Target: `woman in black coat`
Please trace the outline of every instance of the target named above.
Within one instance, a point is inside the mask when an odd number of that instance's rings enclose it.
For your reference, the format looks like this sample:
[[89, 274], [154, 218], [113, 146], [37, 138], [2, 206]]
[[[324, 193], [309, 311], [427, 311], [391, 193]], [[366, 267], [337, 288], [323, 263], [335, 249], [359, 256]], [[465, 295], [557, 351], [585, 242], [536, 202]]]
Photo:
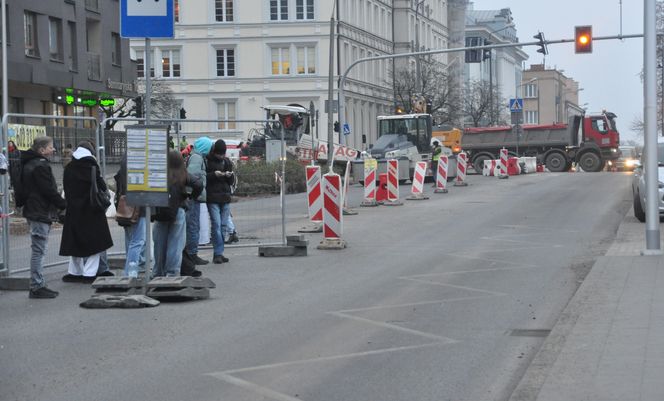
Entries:
[[63, 281], [76, 282], [92, 282], [95, 278], [98, 268], [100, 256], [104, 251], [113, 246], [112, 240], [105, 212], [92, 207], [90, 199], [90, 192], [92, 181], [92, 169], [96, 168], [96, 181], [100, 192], [108, 189], [100, 173], [100, 169], [96, 159], [93, 155], [94, 147], [89, 141], [82, 141], [73, 154], [72, 160], [64, 170], [63, 182], [67, 207], [60, 249], [60, 256], [71, 256], [67, 275], [63, 277]]
[[226, 156], [227, 148], [224, 139], [219, 139], [214, 144], [206, 159], [206, 200], [211, 220], [213, 253], [213, 263], [218, 264], [224, 263], [230, 261], [223, 255], [224, 249], [224, 229], [223, 224], [228, 220], [230, 212], [231, 192], [231, 187], [233, 180], [232, 162]]

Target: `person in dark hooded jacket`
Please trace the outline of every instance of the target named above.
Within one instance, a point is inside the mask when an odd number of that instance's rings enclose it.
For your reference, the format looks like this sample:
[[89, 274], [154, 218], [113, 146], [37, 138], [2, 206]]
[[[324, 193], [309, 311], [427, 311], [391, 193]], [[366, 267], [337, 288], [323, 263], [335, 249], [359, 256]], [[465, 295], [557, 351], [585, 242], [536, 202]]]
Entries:
[[224, 222], [228, 220], [230, 211], [231, 193], [231, 186], [234, 180], [232, 171], [233, 165], [231, 161], [226, 157], [226, 142], [222, 139], [218, 139], [207, 157], [206, 172], [207, 185], [206, 186], [206, 200], [211, 220], [212, 229], [213, 259], [213, 263], [218, 264], [224, 263], [230, 261], [223, 255], [224, 249]]
[[72, 161], [65, 167], [63, 181], [67, 208], [60, 249], [60, 256], [71, 256], [67, 275], [63, 276], [63, 281], [91, 283], [95, 280], [103, 252], [113, 246], [112, 240], [105, 212], [92, 207], [90, 196], [92, 181], [92, 169], [95, 168], [96, 172], [95, 178], [99, 191], [107, 191], [105, 180], [101, 176], [99, 166], [96, 159], [93, 155], [94, 147], [89, 141], [82, 141], [73, 153]]
[[30, 230], [32, 255], [31, 253], [30, 267], [31, 273], [29, 298], [55, 298], [59, 293], [46, 287], [43, 277], [43, 259], [48, 243], [51, 224], [58, 219], [59, 211], [64, 210], [67, 202], [60, 196], [50, 165], [48, 158], [54, 151], [52, 138], [44, 136], [35, 138], [31, 149], [21, 152], [21, 180], [23, 188], [22, 192], [27, 195], [22, 213], [27, 220]]

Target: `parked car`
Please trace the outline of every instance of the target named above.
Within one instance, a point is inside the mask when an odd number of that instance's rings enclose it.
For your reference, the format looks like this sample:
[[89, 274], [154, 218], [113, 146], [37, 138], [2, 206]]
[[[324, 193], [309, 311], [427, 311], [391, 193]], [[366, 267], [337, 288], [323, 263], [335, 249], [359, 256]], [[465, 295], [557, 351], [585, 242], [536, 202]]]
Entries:
[[637, 153], [636, 148], [632, 146], [620, 146], [621, 156], [615, 161], [617, 170], [620, 171], [634, 171], [638, 163], [639, 159]]
[[[642, 161], [637, 161], [632, 181], [633, 200], [634, 216], [641, 222], [646, 222], [646, 217], [645, 213], [646, 207], [646, 189], [644, 171], [644, 167]], [[664, 216], [664, 143], [658, 143], [657, 147], [658, 161], [658, 205], [660, 218]]]

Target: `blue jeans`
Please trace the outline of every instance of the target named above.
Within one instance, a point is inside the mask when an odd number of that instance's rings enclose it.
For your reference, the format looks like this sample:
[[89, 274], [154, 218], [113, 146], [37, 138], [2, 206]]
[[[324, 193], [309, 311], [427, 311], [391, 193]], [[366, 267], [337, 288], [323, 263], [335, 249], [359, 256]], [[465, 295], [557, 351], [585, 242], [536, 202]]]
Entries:
[[214, 256], [223, 255], [224, 249], [224, 224], [230, 217], [230, 204], [226, 203], [227, 204], [208, 203], [208, 208], [211, 220], [211, 231], [213, 250]]
[[155, 262], [153, 275], [154, 277], [167, 276], [179, 276], [182, 260], [182, 252], [184, 248], [186, 240], [186, 222], [184, 209], [179, 207], [175, 220], [168, 222], [156, 221], [153, 229]]
[[125, 243], [126, 261], [122, 276], [127, 276], [129, 263], [136, 262], [142, 270], [144, 270], [145, 260], [144, 256], [146, 240], [145, 224], [145, 218], [143, 214], [135, 224], [125, 228]]
[[35, 290], [42, 287], [45, 287], [45, 282], [43, 278], [43, 258], [46, 252], [51, 225], [49, 224], [32, 220], [28, 220], [31, 238], [31, 251], [30, 269], [31, 273], [30, 284], [30, 289]]
[[232, 220], [232, 217], [230, 211], [230, 204], [228, 204], [228, 213], [224, 216], [227, 216], [222, 223], [224, 227], [224, 237], [230, 236], [231, 234], [235, 232], [235, 226]]
[[186, 213], [186, 250], [191, 255], [196, 255], [198, 252], [198, 246], [200, 235], [200, 211], [201, 203], [197, 202], [192, 202]]

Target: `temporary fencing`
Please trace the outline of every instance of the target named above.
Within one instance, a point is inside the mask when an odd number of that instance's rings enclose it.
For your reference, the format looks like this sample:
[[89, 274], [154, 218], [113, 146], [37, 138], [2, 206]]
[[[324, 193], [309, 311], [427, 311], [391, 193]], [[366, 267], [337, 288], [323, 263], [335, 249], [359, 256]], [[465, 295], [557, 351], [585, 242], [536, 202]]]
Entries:
[[469, 185], [464, 181], [466, 180], [467, 166], [467, 157], [466, 153], [462, 152], [457, 155], [457, 173], [455, 181], [454, 186], [465, 186]]
[[[265, 131], [266, 126], [279, 135], [280, 124], [273, 120], [190, 120], [155, 118], [150, 124], [167, 126], [174, 146], [178, 149], [194, 143], [199, 137], [208, 136], [213, 140], [224, 139], [227, 143], [227, 156], [233, 160], [237, 179], [231, 209], [232, 221], [241, 241], [225, 246], [232, 248], [286, 243], [285, 228], [287, 220], [294, 221], [300, 217], [294, 213], [286, 219], [285, 192], [304, 192], [306, 188], [306, 179], [300, 165], [286, 169], [285, 157], [281, 153], [287, 144], [279, 139], [268, 139], [267, 152], [263, 150], [264, 157], [241, 158], [239, 144], [248, 132]], [[129, 118], [105, 118], [100, 125], [95, 117], [71, 117], [19, 114], [7, 114], [4, 118], [2, 148], [7, 149], [8, 140], [14, 141], [20, 150], [27, 150], [36, 136], [46, 135], [54, 138], [55, 152], [51, 159], [51, 166], [61, 193], [64, 167], [71, 159], [71, 153], [82, 139], [91, 139], [97, 145], [97, 154], [101, 170], [113, 194], [116, 185], [113, 179], [127, 150], [125, 127], [143, 123], [143, 119]], [[0, 276], [12, 275], [29, 271], [31, 241], [26, 220], [13, 210], [13, 201], [9, 176], [0, 176], [3, 197], [2, 202], [2, 218], [2, 250], [11, 248], [11, 252], [2, 252], [4, 262], [0, 269]], [[59, 255], [62, 226], [56, 222], [52, 227], [43, 264], [47, 267], [65, 264], [69, 259]], [[124, 254], [124, 230], [112, 219], [108, 220], [114, 244], [108, 251], [109, 255]], [[112, 205], [107, 215], [114, 217], [114, 209]], [[275, 161], [267, 163], [264, 156], [270, 156]], [[20, 161], [10, 154], [10, 163]]]
[[437, 167], [436, 182], [436, 187], [434, 191], [436, 193], [448, 193], [447, 186], [448, 169], [449, 161], [448, 156], [442, 154], [439, 159]]
[[376, 159], [368, 158], [364, 160], [364, 199], [360, 206], [368, 207], [377, 206], [378, 204], [376, 200], [376, 183], [377, 161]]
[[428, 199], [428, 197], [424, 195], [424, 180], [427, 168], [427, 162], [417, 162], [413, 178], [411, 190], [411, 195], [406, 199], [411, 200], [421, 200]]

